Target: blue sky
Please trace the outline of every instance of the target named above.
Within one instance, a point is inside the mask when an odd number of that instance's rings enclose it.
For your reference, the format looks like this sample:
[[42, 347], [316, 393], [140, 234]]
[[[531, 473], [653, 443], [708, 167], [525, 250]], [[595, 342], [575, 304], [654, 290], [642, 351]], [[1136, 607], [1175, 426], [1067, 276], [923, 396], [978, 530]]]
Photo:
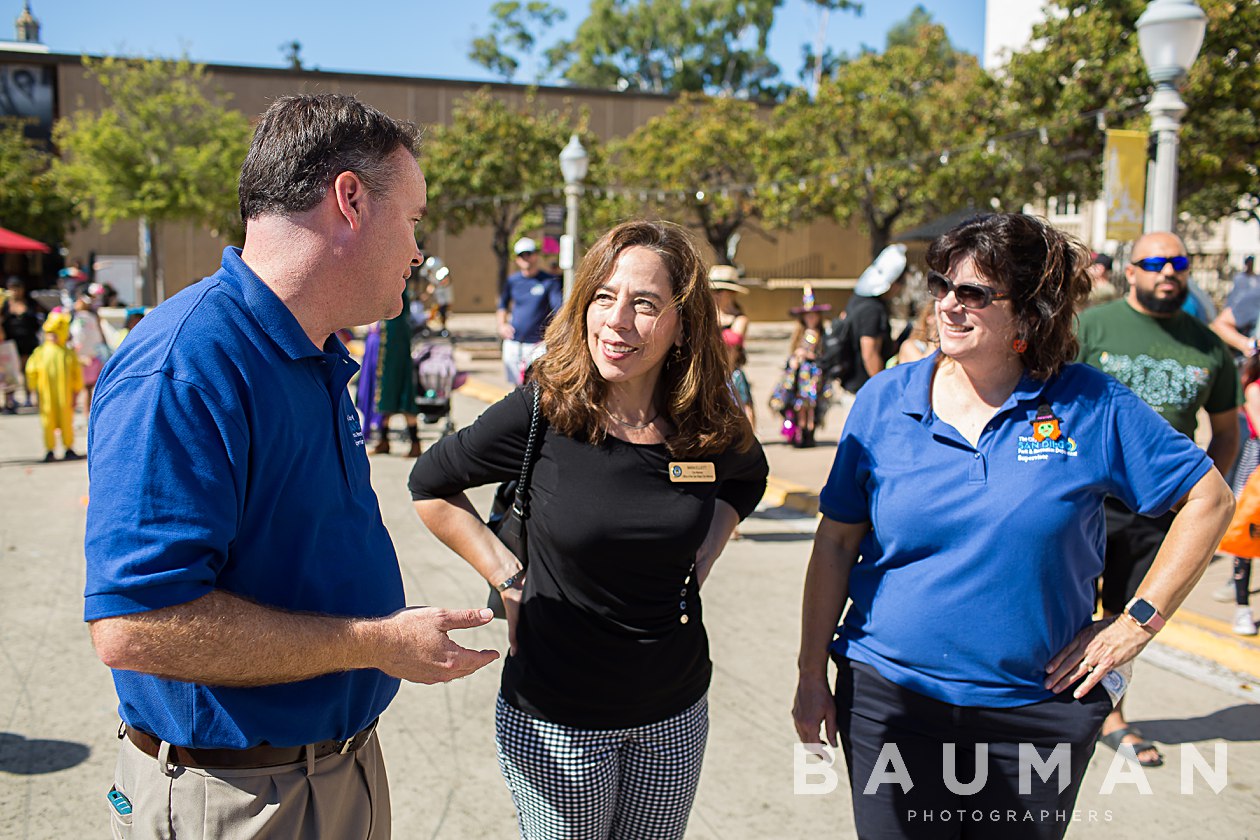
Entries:
[[[32, 10], [42, 26], [41, 40], [56, 52], [172, 57], [186, 52], [193, 60], [212, 63], [282, 66], [281, 44], [298, 39], [306, 66], [330, 70], [492, 81], [488, 72], [466, 58], [471, 39], [489, 30], [491, 0], [301, 0], [219, 0], [213, 3], [173, 0], [32, 0]], [[882, 47], [889, 26], [907, 16], [916, 4], [913, 0], [866, 0], [864, 14], [832, 13], [826, 42], [837, 52], [856, 52], [863, 44]], [[804, 0], [784, 0], [771, 35], [771, 57], [782, 67], [784, 79], [796, 83], [802, 44], [814, 42], [819, 17]], [[983, 50], [984, 0], [938, 0], [923, 3], [936, 21], [944, 24], [955, 46], [979, 55]], [[568, 19], [541, 37], [544, 45], [572, 33], [589, 8], [589, 0], [551, 0], [569, 11]], [[1, 0], [2, 31], [11, 32], [11, 22], [21, 12], [22, 0]], [[519, 74], [515, 82], [534, 81], [531, 73]]]

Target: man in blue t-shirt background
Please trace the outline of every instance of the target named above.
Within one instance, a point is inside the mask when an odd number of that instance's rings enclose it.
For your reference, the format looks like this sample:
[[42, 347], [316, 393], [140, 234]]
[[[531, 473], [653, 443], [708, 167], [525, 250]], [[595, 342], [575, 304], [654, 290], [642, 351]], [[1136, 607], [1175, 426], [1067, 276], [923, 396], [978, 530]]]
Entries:
[[560, 278], [542, 270], [539, 266], [540, 257], [537, 244], [532, 238], [522, 237], [514, 245], [513, 250], [518, 271], [508, 276], [501, 293], [496, 315], [498, 332], [503, 341], [502, 352], [506, 379], [515, 386], [522, 384], [524, 371], [532, 361], [544, 352], [543, 333], [553, 314], [563, 304], [563, 286]]

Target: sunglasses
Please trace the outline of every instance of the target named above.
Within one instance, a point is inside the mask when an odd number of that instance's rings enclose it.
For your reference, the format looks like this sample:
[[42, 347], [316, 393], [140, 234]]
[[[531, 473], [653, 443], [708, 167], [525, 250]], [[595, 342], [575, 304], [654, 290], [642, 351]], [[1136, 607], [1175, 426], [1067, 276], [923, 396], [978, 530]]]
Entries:
[[987, 308], [992, 302], [1011, 298], [1009, 293], [997, 292], [990, 286], [968, 283], [956, 284], [944, 275], [931, 270], [927, 276], [927, 288], [930, 295], [937, 301], [942, 300], [952, 291], [958, 304], [964, 308], [973, 310]]
[[517, 257], [527, 258], [534, 256], [536, 252], [534, 251], [521, 251], [516, 254]]
[[1170, 262], [1175, 272], [1185, 271], [1189, 266], [1189, 258], [1185, 256], [1176, 256], [1172, 257], [1150, 257], [1139, 260], [1133, 261], [1132, 264], [1139, 267], [1145, 271], [1155, 273], [1161, 272], [1165, 266]]

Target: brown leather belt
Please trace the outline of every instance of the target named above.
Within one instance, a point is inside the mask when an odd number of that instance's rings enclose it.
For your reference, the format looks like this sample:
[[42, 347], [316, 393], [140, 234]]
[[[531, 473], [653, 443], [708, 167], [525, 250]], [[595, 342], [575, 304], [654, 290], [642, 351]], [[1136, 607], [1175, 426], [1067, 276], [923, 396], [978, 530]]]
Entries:
[[[338, 753], [344, 754], [356, 751], [365, 745], [374, 731], [378, 721], [373, 722], [346, 742], [332, 739], [298, 747], [277, 747], [265, 744], [245, 749], [215, 748], [199, 749], [170, 745], [167, 760], [174, 765], [202, 769], [241, 769], [260, 768], [299, 763], [306, 760], [308, 748], [316, 759]], [[161, 739], [149, 733], [124, 725], [126, 737], [139, 749], [153, 758], [158, 758]]]

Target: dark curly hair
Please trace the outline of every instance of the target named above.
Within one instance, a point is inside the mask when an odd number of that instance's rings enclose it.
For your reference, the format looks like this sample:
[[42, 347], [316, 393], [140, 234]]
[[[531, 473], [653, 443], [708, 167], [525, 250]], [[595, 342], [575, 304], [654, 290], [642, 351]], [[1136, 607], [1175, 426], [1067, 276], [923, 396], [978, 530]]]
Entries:
[[981, 215], [968, 219], [936, 239], [929, 248], [925, 259], [930, 269], [946, 275], [961, 262], [970, 258], [979, 274], [997, 288], [1008, 291], [1019, 335], [1029, 344], [1020, 357], [1031, 377], [1044, 381], [1076, 357], [1079, 345], [1076, 336], [1076, 312], [1087, 298], [1092, 284], [1086, 271], [1091, 261], [1090, 251], [1074, 237], [1052, 226], [1045, 218], [1018, 213]]

